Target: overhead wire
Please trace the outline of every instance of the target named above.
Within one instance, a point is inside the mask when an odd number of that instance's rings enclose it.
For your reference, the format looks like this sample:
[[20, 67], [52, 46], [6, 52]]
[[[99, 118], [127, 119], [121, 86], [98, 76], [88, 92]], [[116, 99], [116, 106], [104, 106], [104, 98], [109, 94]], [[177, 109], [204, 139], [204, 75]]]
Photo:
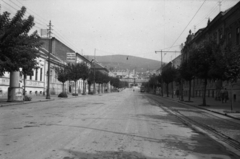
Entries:
[[[17, 11], [22, 7], [18, 5], [17, 4], [10, 0], [9, 2], [10, 2], [16, 6], [17, 7], [19, 7], [19, 9], [15, 8], [14, 6], [9, 3], [8, 3], [4, 0], [2, 0], [3, 2], [16, 11]], [[33, 18], [35, 19], [34, 22], [34, 23], [40, 25], [38, 26], [42, 25], [40, 26], [46, 26], [37, 20], [39, 19]], [[29, 15], [32, 15], [27, 11], [25, 12]], [[28, 18], [27, 15], [24, 15], [25, 18]]]
[[[42, 16], [36, 16], [37, 14], [34, 12], [28, 7], [26, 13], [29, 15], [33, 15], [34, 17], [34, 21], [35, 25], [33, 27], [40, 29], [48, 28], [47, 27], [47, 23], [42, 20], [41, 20], [38, 18], [44, 19], [40, 17]], [[15, 10], [13, 11], [17, 11], [22, 7], [11, 0], [8, 2], [11, 2], [11, 4], [6, 2], [5, 0], [2, 0], [4, 3], [13, 9]], [[62, 37], [61, 34], [56, 31], [55, 30], [55, 34], [53, 30], [53, 34], [60, 39], [69, 46], [73, 48], [76, 48], [72, 46], [75, 46], [73, 45], [69, 42], [65, 39], [67, 38]], [[22, 4], [22, 3], [18, 1], [20, 4], [24, 6], [24, 4]], [[27, 18], [27, 16], [25, 15], [23, 16]], [[19, 9], [15, 8], [18, 7], [19, 7]]]
[[194, 15], [188, 23], [181, 33], [178, 37], [174, 42], [171, 47], [174, 46], [174, 45], [181, 36], [188, 26], [190, 24], [197, 14], [202, 7], [203, 5], [206, 1], [206, 0], [203, 1], [203, 2]]
[[[44, 21], [48, 21], [47, 20], [43, 18], [35, 12], [29, 8], [26, 10], [28, 10], [35, 14], [36, 17], [37, 15], [38, 19], [39, 20], [46, 25], [48, 24]], [[16, 1], [23, 6], [24, 6], [23, 2], [22, 4], [19, 0]], [[11, 1], [13, 0], [9, 0]]]
[[218, 9], [218, 6], [216, 6], [212, 9], [211, 10], [210, 12], [209, 12], [200, 20], [199, 21], [197, 24], [194, 25], [199, 26], [199, 24], [200, 24], [208, 18], [210, 18], [213, 14], [217, 14], [215, 13]]

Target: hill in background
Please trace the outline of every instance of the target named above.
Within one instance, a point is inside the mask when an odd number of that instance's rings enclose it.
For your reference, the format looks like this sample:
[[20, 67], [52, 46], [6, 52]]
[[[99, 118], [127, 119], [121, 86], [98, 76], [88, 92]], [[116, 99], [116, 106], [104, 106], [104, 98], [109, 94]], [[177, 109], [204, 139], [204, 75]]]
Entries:
[[[134, 69], [139, 72], [152, 71], [157, 69], [160, 67], [161, 63], [160, 61], [143, 58], [139, 57], [123, 55], [109, 55], [105, 56], [96, 56], [95, 59], [104, 66], [110, 70], [132, 70]], [[86, 56], [89, 60], [94, 59], [94, 56]]]

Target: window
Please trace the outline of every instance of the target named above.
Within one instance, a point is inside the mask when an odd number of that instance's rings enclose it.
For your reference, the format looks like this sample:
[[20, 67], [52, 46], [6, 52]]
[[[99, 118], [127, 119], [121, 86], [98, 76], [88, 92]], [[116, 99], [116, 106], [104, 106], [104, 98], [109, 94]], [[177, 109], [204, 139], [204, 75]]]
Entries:
[[236, 43], [237, 45], [240, 44], [240, 28], [239, 26], [236, 30]]
[[42, 81], [42, 70], [44, 69], [40, 68], [40, 81]]
[[38, 76], [38, 69], [36, 69], [35, 72], [35, 79], [37, 82]]

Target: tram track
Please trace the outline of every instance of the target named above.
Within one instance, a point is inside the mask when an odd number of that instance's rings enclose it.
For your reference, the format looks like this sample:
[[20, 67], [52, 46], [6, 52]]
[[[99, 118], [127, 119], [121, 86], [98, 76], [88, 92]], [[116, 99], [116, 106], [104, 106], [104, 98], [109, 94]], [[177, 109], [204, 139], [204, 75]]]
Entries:
[[[175, 116], [186, 125], [192, 128], [193, 129], [201, 132], [215, 140], [227, 148], [236, 155], [240, 157], [240, 142], [225, 134], [217, 130], [213, 127], [208, 125], [201, 122], [199, 122], [181, 112], [181, 110], [176, 108], [172, 108], [171, 106], [167, 106], [162, 102], [158, 100], [161, 100], [153, 96], [146, 96], [150, 99], [156, 102], [158, 106], [168, 113], [173, 115]], [[214, 119], [217, 117], [215, 116], [211, 116], [211, 114], [207, 112], [200, 109], [196, 108], [200, 112], [209, 118], [208, 120]], [[190, 107], [186, 105], [185, 107]], [[184, 107], [184, 104], [180, 104], [183, 105]]]

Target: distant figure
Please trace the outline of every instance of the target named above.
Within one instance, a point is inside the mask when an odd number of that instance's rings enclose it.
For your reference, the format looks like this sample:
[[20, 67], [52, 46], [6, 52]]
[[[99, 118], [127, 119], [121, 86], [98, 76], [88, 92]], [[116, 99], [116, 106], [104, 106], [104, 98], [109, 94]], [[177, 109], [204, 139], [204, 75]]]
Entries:
[[228, 92], [226, 88], [225, 87], [224, 94], [224, 102], [226, 103], [228, 99]]
[[222, 88], [220, 92], [221, 98], [222, 103], [224, 103], [224, 89]]

